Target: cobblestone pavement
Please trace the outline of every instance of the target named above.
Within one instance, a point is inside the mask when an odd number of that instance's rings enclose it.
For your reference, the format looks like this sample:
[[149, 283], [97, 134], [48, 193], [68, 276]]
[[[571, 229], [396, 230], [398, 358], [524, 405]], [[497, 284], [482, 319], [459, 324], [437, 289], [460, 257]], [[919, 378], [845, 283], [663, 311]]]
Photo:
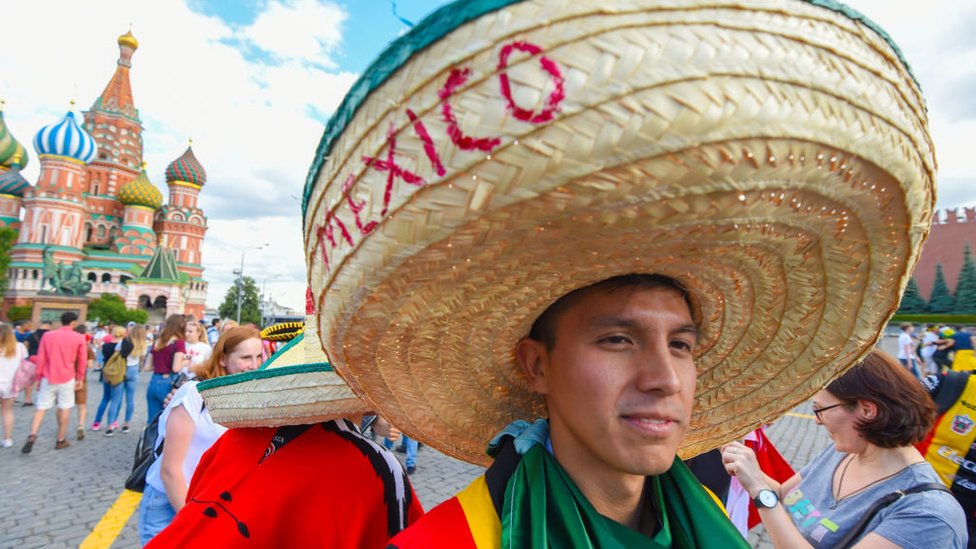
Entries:
[[[77, 420], [73, 411], [69, 434], [70, 448], [54, 451], [56, 421], [52, 410], [47, 413], [33, 452], [26, 456], [19, 451], [28, 433], [34, 408], [15, 407], [14, 448], [0, 450], [0, 549], [45, 547], [54, 549], [80, 546], [86, 539], [122, 492], [123, 482], [131, 466], [136, 438], [145, 421], [145, 390], [149, 374], [142, 374], [136, 394], [136, 410], [132, 432], [108, 437], [102, 432], [87, 431], [83, 441], [74, 441], [74, 430]], [[417, 494], [425, 509], [429, 509], [456, 493], [480, 473], [482, 469], [447, 457], [428, 447], [424, 447], [418, 452], [417, 471], [411, 478]], [[812, 413], [805, 403], [769, 428], [767, 433], [789, 462], [798, 470], [829, 442], [826, 433], [805, 416]], [[111, 546], [118, 548], [139, 547], [135, 513], [131, 514]], [[89, 411], [88, 428], [101, 396], [101, 386], [97, 381], [97, 374], [91, 373], [88, 400]], [[752, 546], [766, 549], [771, 547], [760, 525], [750, 536]], [[111, 531], [106, 539], [89, 538], [86, 547], [105, 547], [115, 533]]]

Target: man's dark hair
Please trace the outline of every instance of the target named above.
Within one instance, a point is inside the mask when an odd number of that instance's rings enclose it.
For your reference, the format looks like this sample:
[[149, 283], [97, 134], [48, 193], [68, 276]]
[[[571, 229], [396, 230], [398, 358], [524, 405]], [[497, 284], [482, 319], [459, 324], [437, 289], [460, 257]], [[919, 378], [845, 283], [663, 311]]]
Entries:
[[213, 318], [211, 321], [211, 326], [216, 326], [220, 321], [220, 319], [218, 318]]
[[71, 311], [63, 312], [60, 318], [62, 326], [68, 326], [72, 322], [78, 319], [78, 314]]
[[890, 355], [882, 351], [874, 350], [860, 363], [829, 384], [825, 390], [846, 404], [849, 409], [853, 409], [858, 401], [869, 401], [877, 406], [877, 414], [874, 419], [859, 422], [856, 426], [857, 431], [870, 443], [883, 448], [898, 448], [918, 443], [924, 439], [936, 419], [936, 408], [927, 391], [905, 368]]
[[661, 288], [672, 289], [680, 293], [688, 307], [692, 317], [696, 317], [688, 290], [677, 280], [669, 276], [654, 274], [627, 274], [613, 277], [573, 290], [562, 296], [553, 303], [534, 321], [529, 334], [530, 338], [544, 343], [550, 352], [554, 347], [556, 342], [556, 325], [560, 317], [569, 309], [587, 295], [593, 292], [598, 291], [609, 293], [622, 289], [648, 289]]

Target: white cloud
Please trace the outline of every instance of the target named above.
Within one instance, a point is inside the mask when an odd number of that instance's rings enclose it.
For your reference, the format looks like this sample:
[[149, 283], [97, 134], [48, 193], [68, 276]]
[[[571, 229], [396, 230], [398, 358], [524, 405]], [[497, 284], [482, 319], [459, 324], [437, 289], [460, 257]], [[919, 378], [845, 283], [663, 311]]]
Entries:
[[[271, 239], [289, 243], [287, 255], [270, 249], [249, 253], [245, 273], [255, 272], [258, 284], [279, 272], [288, 274], [268, 282], [276, 300], [303, 311], [305, 288], [300, 203], [306, 173], [323, 130], [322, 122], [309, 115], [313, 108], [326, 115], [335, 108], [357, 75], [323, 68], [335, 66], [328, 56], [341, 42], [341, 26], [346, 14], [335, 4], [304, 0], [286, 3], [271, 1], [250, 27], [233, 28], [220, 19], [193, 12], [180, 0], [158, 0], [153, 2], [105, 1], [95, 5], [49, 1], [22, 2], [12, 9], [15, 20], [38, 23], [7, 25], [5, 43], [25, 45], [15, 54], [0, 57], [0, 97], [7, 100], [5, 118], [14, 135], [27, 147], [40, 126], [52, 123], [66, 111], [69, 99], [76, 98], [80, 110], [88, 109], [114, 73], [118, 50], [114, 40], [131, 26], [140, 45], [133, 57], [131, 80], [134, 99], [145, 128], [143, 136], [150, 178], [166, 192], [163, 174], [165, 167], [185, 150], [188, 137], [209, 178], [199, 200], [211, 223], [202, 251], [206, 278], [212, 283], [207, 305], [218, 305], [232, 281], [242, 247]], [[250, 58], [232, 44], [243, 37], [280, 58], [273, 66]], [[24, 174], [34, 182], [39, 162], [31, 149], [31, 164]]]

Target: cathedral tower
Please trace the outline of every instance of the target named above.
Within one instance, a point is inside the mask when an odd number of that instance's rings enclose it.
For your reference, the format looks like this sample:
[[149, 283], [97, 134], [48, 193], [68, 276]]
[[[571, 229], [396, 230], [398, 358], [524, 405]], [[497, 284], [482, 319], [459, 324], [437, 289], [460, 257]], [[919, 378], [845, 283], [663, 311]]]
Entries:
[[10, 134], [3, 117], [3, 102], [0, 100], [0, 227], [10, 227], [18, 230], [20, 226], [20, 216], [23, 195], [30, 189], [29, 182], [21, 175], [20, 170], [27, 165], [28, 157], [27, 152], [21, 144]]

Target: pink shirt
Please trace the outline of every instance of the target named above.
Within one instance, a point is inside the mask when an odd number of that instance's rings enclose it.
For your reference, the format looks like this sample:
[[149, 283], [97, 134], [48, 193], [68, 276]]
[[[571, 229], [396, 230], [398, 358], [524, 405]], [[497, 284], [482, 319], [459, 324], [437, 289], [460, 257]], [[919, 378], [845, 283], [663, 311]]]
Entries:
[[46, 378], [50, 384], [59, 384], [68, 382], [73, 380], [80, 381], [84, 379], [87, 362], [87, 355], [85, 337], [74, 331], [69, 325], [55, 330], [47, 331], [41, 339], [36, 360], [39, 378]]

